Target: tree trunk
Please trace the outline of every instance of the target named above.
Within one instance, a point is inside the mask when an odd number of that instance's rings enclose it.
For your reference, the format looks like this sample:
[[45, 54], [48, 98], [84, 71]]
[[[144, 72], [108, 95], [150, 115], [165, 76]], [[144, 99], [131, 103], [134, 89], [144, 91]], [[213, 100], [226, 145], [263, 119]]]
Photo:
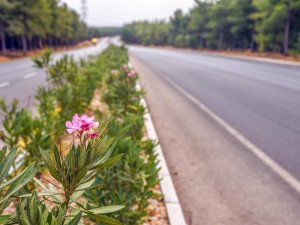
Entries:
[[224, 38], [223, 30], [220, 34], [218, 44], [218, 49], [221, 50], [223, 45], [223, 36]]
[[14, 51], [17, 47], [18, 49], [19, 39], [17, 39], [13, 40], [13, 38], [9, 38], [10, 48]]
[[254, 51], [255, 43], [255, 32], [253, 29], [251, 36], [250, 47], [250, 51], [253, 52]]
[[41, 38], [38, 38], [38, 46], [41, 50], [43, 47], [43, 43]]
[[49, 34], [48, 39], [48, 46], [53, 47], [54, 43], [53, 36], [52, 38]]
[[287, 14], [285, 23], [284, 34], [283, 51], [284, 54], [287, 55], [289, 50], [289, 39], [290, 27], [291, 11], [290, 7], [291, 3], [291, 0], [289, 0], [287, 4]]
[[6, 37], [5, 33], [4, 26], [1, 22], [0, 25], [0, 35], [1, 45], [2, 53], [3, 55], [7, 55], [6, 41]]
[[21, 36], [22, 42], [22, 47], [23, 55], [26, 55], [27, 53], [27, 42], [25, 32], [23, 31]]

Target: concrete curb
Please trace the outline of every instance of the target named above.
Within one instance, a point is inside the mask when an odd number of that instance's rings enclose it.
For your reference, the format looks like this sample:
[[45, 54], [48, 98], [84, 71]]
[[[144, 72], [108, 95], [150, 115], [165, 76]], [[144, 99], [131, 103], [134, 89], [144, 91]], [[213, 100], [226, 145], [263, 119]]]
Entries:
[[[160, 185], [162, 192], [164, 196], [164, 200], [167, 210], [168, 217], [170, 225], [186, 225], [186, 222], [183, 213], [171, 176], [165, 160], [163, 152], [159, 143], [154, 150], [157, 153], [159, 162], [158, 165], [160, 169], [159, 174], [160, 181]], [[145, 108], [148, 112], [145, 114], [144, 119], [145, 127], [148, 138], [154, 140], [159, 140], [157, 135], [155, 129], [153, 122], [146, 103], [145, 99], [141, 99], [141, 103]], [[142, 88], [138, 82], [137, 85], [137, 89], [139, 90]]]

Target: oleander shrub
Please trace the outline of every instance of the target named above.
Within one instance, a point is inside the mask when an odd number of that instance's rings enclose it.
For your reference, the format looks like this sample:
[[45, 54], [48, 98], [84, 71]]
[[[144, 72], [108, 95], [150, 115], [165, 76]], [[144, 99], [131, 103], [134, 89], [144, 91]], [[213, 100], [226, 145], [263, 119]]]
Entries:
[[[55, 145], [53, 149], [48, 151], [40, 150], [40, 156], [37, 162], [31, 165], [14, 177], [8, 179], [9, 175], [9, 171], [14, 161], [17, 151], [16, 147], [9, 152], [5, 146], [0, 152], [0, 213], [12, 202], [13, 198], [17, 198], [16, 213], [8, 214], [0, 216], [0, 224], [41, 225], [74, 225], [79, 224], [82, 217], [89, 217], [101, 224], [112, 225], [122, 225], [119, 221], [105, 215], [122, 209], [123, 205], [103, 205], [99, 207], [87, 209], [82, 198], [83, 192], [100, 186], [94, 185], [96, 176], [104, 171], [104, 169], [117, 162], [122, 157], [121, 153], [111, 158], [115, 145], [114, 140], [107, 135], [106, 128], [106, 124], [95, 122], [93, 117], [89, 117], [86, 115], [79, 116], [75, 114], [72, 120], [66, 122], [67, 132], [73, 135], [73, 140], [71, 144], [67, 146]], [[45, 179], [48, 185], [34, 177], [40, 165], [44, 165], [51, 175], [52, 179]], [[24, 186], [33, 179], [42, 191], [39, 191], [35, 186], [32, 191]]]

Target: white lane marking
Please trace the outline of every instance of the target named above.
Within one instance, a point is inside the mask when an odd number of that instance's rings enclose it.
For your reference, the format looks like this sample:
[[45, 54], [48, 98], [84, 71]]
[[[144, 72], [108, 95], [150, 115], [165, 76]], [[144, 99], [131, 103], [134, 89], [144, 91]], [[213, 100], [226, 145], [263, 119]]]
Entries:
[[8, 86], [10, 83], [8, 82], [4, 82], [0, 84], [0, 88]]
[[33, 73], [28, 74], [24, 76], [24, 79], [28, 79], [37, 75], [37, 72], [33, 72]]
[[183, 89], [174, 82], [165, 76], [161, 76], [162, 78], [174, 87], [192, 102], [198, 106], [202, 110], [206, 113], [215, 121], [228, 132], [240, 142], [271, 169], [295, 190], [300, 194], [300, 181], [297, 179], [277, 163], [244, 136], [232, 127], [220, 117], [207, 107], [196, 99], [196, 98]]

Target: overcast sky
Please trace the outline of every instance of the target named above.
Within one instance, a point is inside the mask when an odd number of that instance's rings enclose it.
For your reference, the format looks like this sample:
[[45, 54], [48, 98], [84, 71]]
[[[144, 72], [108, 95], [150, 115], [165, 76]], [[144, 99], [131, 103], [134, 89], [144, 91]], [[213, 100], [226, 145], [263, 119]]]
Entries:
[[[194, 0], [87, 0], [87, 22], [89, 25], [102, 26], [121, 26], [126, 23], [136, 20], [142, 20], [147, 19], [151, 20], [160, 19], [166, 19], [170, 17], [176, 9], [181, 9], [185, 11], [185, 12], [194, 5]], [[75, 9], [81, 14], [81, 0], [61, 0], [67, 3], [71, 8]]]

